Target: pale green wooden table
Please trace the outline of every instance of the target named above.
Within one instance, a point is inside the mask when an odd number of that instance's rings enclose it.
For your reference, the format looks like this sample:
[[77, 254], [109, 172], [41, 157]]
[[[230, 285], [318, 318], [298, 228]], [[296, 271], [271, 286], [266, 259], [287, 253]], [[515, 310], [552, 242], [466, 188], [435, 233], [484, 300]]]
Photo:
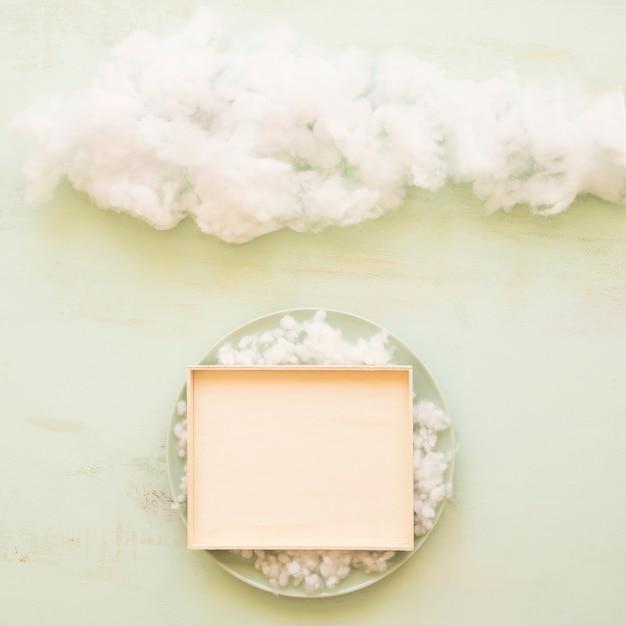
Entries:
[[[164, 33], [192, 14], [195, 3], [181, 0], [0, 0], [0, 133], [0, 247], [1, 269], [0, 382], [2, 405], [0, 457], [0, 625], [221, 624], [411, 624], [489, 626], [626, 624], [626, 209], [585, 197], [562, 216], [545, 219], [518, 212], [485, 217], [480, 203], [468, 189], [449, 186], [437, 193], [416, 193], [399, 212], [358, 227], [315, 235], [280, 232], [237, 247], [200, 234], [191, 222], [161, 233], [131, 218], [94, 209], [87, 198], [64, 186], [44, 208], [25, 205], [22, 166], [29, 148], [3, 131], [12, 116], [37, 96], [82, 86], [111, 46], [139, 26]], [[454, 498], [424, 548], [394, 575], [362, 592], [330, 600], [279, 599], [246, 586], [220, 570], [205, 554], [186, 551], [184, 527], [170, 507], [164, 448], [170, 414], [188, 364], [196, 362], [214, 341], [256, 315], [298, 306], [331, 307], [368, 317], [406, 340], [430, 368], [449, 402], [459, 441]], [[352, 43], [376, 53], [399, 43], [458, 77], [482, 78], [511, 67], [530, 77], [571, 76], [593, 83], [626, 85], [626, 2], [619, 0], [533, 2], [470, 0], [359, 2], [249, 0], [212, 5], [240, 38], [283, 20], [309, 41], [338, 49]]]

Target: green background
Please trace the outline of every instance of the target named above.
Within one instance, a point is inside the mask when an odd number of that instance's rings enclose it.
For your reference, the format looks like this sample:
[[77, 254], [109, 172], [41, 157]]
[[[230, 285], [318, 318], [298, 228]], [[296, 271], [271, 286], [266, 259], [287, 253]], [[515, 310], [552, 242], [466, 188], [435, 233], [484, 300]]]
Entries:
[[[23, 166], [30, 147], [5, 132], [11, 117], [37, 97], [86, 85], [110, 47], [137, 28], [169, 33], [191, 16], [197, 3], [179, 0], [0, 0], [0, 259], [0, 387], [3, 398], [0, 452], [0, 625], [214, 624], [575, 625], [622, 625], [626, 620], [626, 210], [587, 196], [565, 213], [551, 218], [532, 217], [523, 209], [488, 217], [469, 188], [449, 185], [438, 193], [414, 192], [398, 212], [362, 225], [313, 235], [282, 231], [236, 247], [202, 234], [189, 222], [163, 233], [127, 216], [96, 209], [86, 197], [63, 185], [46, 206], [26, 206]], [[431, 370], [449, 404], [459, 442], [453, 499], [424, 547], [396, 573], [364, 591], [323, 601], [278, 598], [238, 582], [202, 553], [186, 551], [184, 526], [171, 507], [164, 463], [168, 421], [188, 364], [196, 363], [217, 339], [256, 316], [291, 307], [328, 307], [367, 317], [405, 340]], [[514, 0], [321, 2], [250, 0], [212, 3], [233, 38], [241, 41], [280, 21], [296, 28], [303, 40], [339, 50], [352, 44], [377, 53], [399, 45], [442, 67], [451, 76], [474, 79], [496, 76], [510, 67], [529, 80], [577, 79], [593, 87], [626, 84], [626, 3], [622, 0], [523, 2]]]

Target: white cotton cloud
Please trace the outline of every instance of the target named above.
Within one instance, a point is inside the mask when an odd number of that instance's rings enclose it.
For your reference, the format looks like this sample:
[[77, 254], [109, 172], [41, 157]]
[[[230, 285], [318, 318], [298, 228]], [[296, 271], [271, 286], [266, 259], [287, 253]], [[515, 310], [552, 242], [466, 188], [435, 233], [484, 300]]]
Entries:
[[200, 10], [183, 30], [163, 39], [141, 31], [123, 41], [100, 66], [90, 85], [66, 97], [42, 99], [17, 115], [11, 127], [31, 139], [36, 147], [25, 168], [29, 201], [46, 201], [63, 178], [90, 196], [98, 206], [130, 213], [160, 229], [169, 229], [189, 215], [203, 231], [237, 244], [285, 227], [302, 232], [355, 224], [400, 207], [410, 186], [436, 191], [449, 181], [471, 184], [490, 212], [525, 204], [537, 213], [552, 214], [565, 210], [580, 193], [591, 193], [612, 202], [626, 203], [626, 116], [622, 89], [595, 95], [555, 88], [543, 91], [526, 87], [512, 73], [483, 83], [448, 78], [436, 67], [398, 50], [375, 59], [355, 48], [338, 55], [301, 45], [293, 33], [284, 29], [265, 34], [249, 46], [227, 46], [211, 11]]

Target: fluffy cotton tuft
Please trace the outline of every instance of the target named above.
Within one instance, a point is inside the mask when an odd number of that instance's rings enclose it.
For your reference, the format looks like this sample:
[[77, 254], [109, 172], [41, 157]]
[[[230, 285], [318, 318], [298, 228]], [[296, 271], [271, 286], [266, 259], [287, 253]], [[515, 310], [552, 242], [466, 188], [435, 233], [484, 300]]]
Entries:
[[592, 193], [611, 202], [626, 202], [625, 111], [622, 90], [596, 96], [556, 89], [540, 91], [523, 86], [513, 73], [487, 82], [456, 81], [410, 54], [394, 50], [375, 59], [354, 48], [334, 57], [324, 50], [307, 48], [286, 28], [268, 33], [249, 46], [227, 46], [212, 13], [204, 8], [178, 33], [161, 39], [144, 31], [133, 34], [114, 49], [89, 86], [66, 97], [41, 99], [16, 117], [11, 126], [31, 139], [37, 148], [25, 167], [29, 201], [45, 201], [64, 177], [101, 207], [127, 212], [160, 229], [169, 229], [190, 215], [204, 232], [237, 244], [284, 227], [304, 232], [355, 224], [400, 207], [408, 187], [438, 190], [449, 180], [471, 184], [491, 212], [524, 204], [537, 213], [552, 214], [565, 210], [580, 193]]
[[[297, 364], [322, 365], [385, 365], [393, 362], [393, 351], [384, 332], [352, 341], [343, 337], [341, 331], [327, 323], [325, 311], [318, 311], [312, 318], [299, 322], [290, 315], [283, 316], [277, 328], [242, 337], [236, 344], [226, 343], [218, 350], [217, 360], [220, 365], [274, 365]], [[391, 551], [303, 550], [236, 550], [245, 559], [254, 559], [254, 567], [266, 577], [270, 586], [276, 588], [301, 587], [310, 594], [326, 589], [331, 589], [345, 579], [354, 567], [370, 574], [385, 572], [396, 553]], [[423, 536], [434, 527], [438, 506], [451, 495], [452, 485], [444, 479], [450, 459], [447, 454], [435, 450], [438, 434], [450, 427], [450, 419], [444, 411], [431, 402], [423, 400], [413, 406], [414, 430], [414, 532], [417, 537]], [[186, 457], [187, 427], [185, 402], [178, 402], [176, 415], [181, 418], [174, 428], [179, 452]], [[185, 464], [177, 496], [172, 508], [179, 509], [187, 498], [187, 468]]]
[[288, 365], [292, 364], [315, 365], [360, 365], [383, 366], [389, 364], [393, 357], [393, 350], [388, 344], [388, 336], [383, 330], [368, 339], [361, 338], [354, 342], [345, 339], [340, 330], [327, 324], [325, 311], [318, 311], [311, 319], [299, 322], [289, 315], [285, 315], [277, 328], [262, 333], [245, 336], [235, 345], [226, 342], [218, 351], [218, 362], [223, 365]]
[[542, 91], [525, 87], [512, 73], [486, 83], [455, 80], [411, 54], [393, 51], [374, 59], [354, 48], [337, 55], [304, 46], [286, 28], [268, 33], [249, 46], [227, 45], [211, 12], [203, 8], [179, 33], [160, 39], [147, 32], [135, 32], [112, 51], [89, 86], [66, 97], [42, 99], [16, 117], [11, 127], [29, 137], [37, 148], [25, 167], [30, 201], [45, 201], [64, 177], [101, 207], [126, 212], [164, 230], [190, 215], [204, 232], [237, 244], [284, 227], [304, 232], [355, 224], [400, 207], [408, 187], [437, 190], [449, 180], [471, 184], [491, 212], [524, 203], [540, 214], [563, 212], [579, 193], [592, 193], [613, 202], [626, 201], [625, 108], [621, 89], [597, 97], [556, 89]]

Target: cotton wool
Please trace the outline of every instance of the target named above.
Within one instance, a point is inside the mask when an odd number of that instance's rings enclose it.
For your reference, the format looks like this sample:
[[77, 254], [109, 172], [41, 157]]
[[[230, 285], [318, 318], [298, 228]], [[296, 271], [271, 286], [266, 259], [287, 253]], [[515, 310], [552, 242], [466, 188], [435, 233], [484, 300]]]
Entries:
[[[290, 315], [284, 315], [276, 328], [244, 336], [235, 343], [225, 343], [218, 349], [217, 360], [218, 365], [372, 365], [381, 366], [392, 364], [394, 355], [387, 333], [383, 331], [368, 337], [351, 341], [343, 337], [341, 330], [327, 323], [325, 311], [318, 311], [311, 318], [300, 322]], [[369, 574], [378, 574], [386, 571], [396, 553], [392, 551], [300, 550], [236, 550], [244, 558], [254, 560], [254, 567], [266, 577], [269, 586], [277, 589], [292, 586], [311, 594], [336, 587], [355, 568]], [[437, 435], [450, 427], [450, 417], [439, 407], [429, 401], [419, 400], [413, 406], [414, 434], [414, 531], [416, 537], [421, 537], [433, 529], [439, 505], [452, 494], [452, 484], [446, 481], [446, 473], [451, 459], [448, 454], [436, 451]], [[176, 407], [176, 414], [180, 419], [173, 429], [178, 442], [178, 452], [186, 456], [186, 405], [181, 400]], [[180, 509], [187, 500], [187, 466], [185, 465], [173, 509]]]
[[454, 79], [412, 54], [396, 50], [374, 57], [353, 48], [336, 54], [301, 43], [292, 31], [282, 28], [264, 34], [247, 43], [230, 42], [209, 9], [200, 9], [181, 31], [161, 38], [145, 31], [134, 33], [112, 50], [88, 86], [66, 96], [41, 99], [16, 116], [10, 127], [34, 142], [34, 150], [25, 167], [29, 201], [46, 201], [64, 177], [101, 207], [129, 213], [159, 229], [170, 229], [189, 216], [202, 231], [236, 244], [282, 228], [318, 232], [330, 226], [350, 226], [400, 208], [410, 187], [438, 191], [447, 181], [470, 183], [489, 211], [509, 210], [520, 204], [545, 215], [563, 212], [580, 193], [591, 193], [611, 202], [626, 203], [626, 119], [622, 87], [600, 93], [563, 87], [539, 88], [523, 84], [513, 72], [483, 82]]

